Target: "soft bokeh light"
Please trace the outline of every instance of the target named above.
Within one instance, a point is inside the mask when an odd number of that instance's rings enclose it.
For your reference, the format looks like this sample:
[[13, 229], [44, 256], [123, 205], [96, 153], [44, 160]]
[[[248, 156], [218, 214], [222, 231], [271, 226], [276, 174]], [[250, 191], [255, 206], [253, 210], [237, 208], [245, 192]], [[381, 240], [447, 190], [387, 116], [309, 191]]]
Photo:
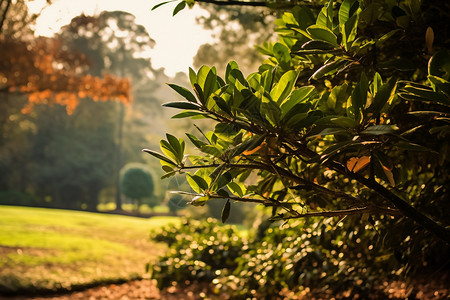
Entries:
[[[111, 11], [118, 10], [128, 12], [136, 16], [136, 23], [145, 26], [151, 38], [155, 40], [156, 44], [149, 54], [151, 58], [153, 67], [165, 69], [167, 75], [172, 76], [179, 72], [187, 72], [188, 68], [192, 66], [193, 59], [200, 45], [213, 41], [210, 31], [206, 30], [196, 23], [196, 18], [209, 13], [197, 6], [190, 10], [186, 9], [172, 18], [172, 12], [176, 3], [171, 3], [164, 5], [153, 11], [150, 9], [161, 1], [152, 0], [148, 1], [142, 0], [121, 1], [115, 0], [81, 0], [77, 1], [63, 0], [56, 0], [43, 10], [36, 24], [36, 35], [50, 36], [63, 26], [69, 23], [72, 18], [84, 13], [88, 15], [98, 14], [103, 11]], [[29, 7], [32, 12], [39, 12], [46, 3], [41, 0], [29, 1]]]

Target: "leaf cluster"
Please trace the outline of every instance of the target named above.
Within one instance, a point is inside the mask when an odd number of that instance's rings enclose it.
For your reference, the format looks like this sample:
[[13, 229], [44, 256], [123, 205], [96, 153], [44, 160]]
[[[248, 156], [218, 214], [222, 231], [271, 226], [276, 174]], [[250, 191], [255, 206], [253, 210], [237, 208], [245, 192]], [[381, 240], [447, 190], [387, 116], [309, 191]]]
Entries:
[[[222, 79], [213, 67], [202, 66], [197, 72], [190, 68], [189, 75], [192, 90], [174, 85], [169, 85], [187, 101], [166, 103], [166, 107], [183, 110], [173, 118], [211, 119], [217, 123], [212, 131], [186, 136], [201, 154], [189, 155], [184, 153], [184, 140], [169, 135], [160, 143], [163, 154], [150, 150], [144, 150], [161, 161], [167, 177], [184, 172], [193, 191], [192, 205], [202, 205], [217, 198], [256, 203], [272, 208], [272, 221], [311, 217], [343, 217], [353, 215], [372, 216], [380, 215], [405, 216], [449, 243], [450, 231], [412, 205], [425, 195], [418, 194], [419, 187], [437, 188], [449, 179], [432, 182], [433, 175], [448, 167], [448, 156], [449, 76], [450, 56], [446, 44], [434, 39], [433, 29], [426, 25], [430, 7], [421, 7], [420, 1], [383, 2], [384, 6], [369, 1], [345, 0], [340, 3], [331, 0], [317, 12], [307, 7], [295, 7], [287, 11], [276, 22], [279, 41], [261, 45], [260, 51], [268, 57], [257, 72], [244, 76], [235, 62], [229, 63]], [[411, 54], [411, 47], [398, 44], [399, 40], [416, 44], [419, 40], [409, 32], [421, 27], [423, 34], [422, 49]], [[230, 202], [225, 203], [223, 219], [227, 218]], [[421, 156], [421, 162], [410, 159], [416, 155]], [[433, 216], [443, 222], [442, 215]]]

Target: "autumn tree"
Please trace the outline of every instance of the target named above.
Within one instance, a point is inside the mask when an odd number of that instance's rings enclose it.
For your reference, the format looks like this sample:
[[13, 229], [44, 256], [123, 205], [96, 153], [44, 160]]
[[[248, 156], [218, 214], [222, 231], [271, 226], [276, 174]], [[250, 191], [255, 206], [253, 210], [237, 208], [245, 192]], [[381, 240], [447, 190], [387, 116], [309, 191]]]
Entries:
[[89, 62], [83, 54], [69, 51], [62, 41], [54, 38], [34, 37], [29, 25], [35, 20], [36, 16], [30, 16], [23, 0], [17, 1], [3, 0], [1, 4], [0, 52], [2, 59], [0, 66], [0, 91], [4, 98], [7, 95], [26, 94], [29, 102], [22, 108], [22, 112], [29, 113], [35, 104], [59, 104], [65, 106], [68, 113], [72, 113], [80, 99], [87, 97], [100, 101], [117, 100], [126, 103], [131, 102], [130, 91], [130, 84], [128, 80], [105, 74], [103, 78], [89, 75]]
[[[1, 15], [0, 52], [3, 58], [0, 63], [0, 125], [2, 129], [0, 139], [0, 168], [2, 172], [0, 179], [1, 190], [16, 189], [33, 193], [47, 205], [56, 205], [62, 207], [96, 209], [99, 191], [112, 183], [108, 179], [113, 171], [111, 164], [106, 161], [115, 155], [111, 151], [115, 148], [114, 125], [111, 120], [110, 109], [94, 105], [115, 102], [126, 104], [131, 102], [131, 82], [123, 76], [104, 72], [95, 72], [93, 62], [90, 57], [78, 49], [74, 49], [69, 42], [60, 37], [47, 38], [34, 36], [32, 25], [37, 16], [29, 14], [25, 1], [1, 1], [0, 6]], [[101, 111], [94, 117], [88, 108]], [[50, 196], [53, 203], [48, 203], [43, 200]], [[85, 103], [78, 112], [81, 103]], [[54, 118], [47, 120], [51, 114]], [[37, 151], [30, 151], [33, 147]]]

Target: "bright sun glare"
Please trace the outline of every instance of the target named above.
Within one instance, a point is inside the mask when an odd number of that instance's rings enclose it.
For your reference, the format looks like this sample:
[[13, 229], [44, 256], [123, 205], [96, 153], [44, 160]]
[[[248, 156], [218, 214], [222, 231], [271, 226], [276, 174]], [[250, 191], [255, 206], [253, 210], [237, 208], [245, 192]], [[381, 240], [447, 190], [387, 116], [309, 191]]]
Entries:
[[[172, 17], [172, 12], [176, 3], [165, 4], [154, 11], [150, 8], [164, 0], [80, 0], [76, 1], [68, 0], [54, 0], [51, 6], [44, 9], [36, 24], [36, 35], [50, 36], [63, 26], [69, 23], [72, 18], [84, 13], [90, 15], [104, 11], [110, 11], [119, 10], [131, 13], [136, 16], [136, 23], [144, 26], [156, 43], [150, 54], [153, 68], [164, 68], [167, 75], [172, 76], [179, 72], [187, 72], [188, 68], [192, 66], [193, 59], [200, 45], [213, 41], [210, 31], [205, 30], [195, 22], [195, 18], [209, 13], [195, 6], [191, 11], [187, 9]], [[37, 12], [45, 5], [45, 0], [35, 0], [28, 3], [31, 12]]]

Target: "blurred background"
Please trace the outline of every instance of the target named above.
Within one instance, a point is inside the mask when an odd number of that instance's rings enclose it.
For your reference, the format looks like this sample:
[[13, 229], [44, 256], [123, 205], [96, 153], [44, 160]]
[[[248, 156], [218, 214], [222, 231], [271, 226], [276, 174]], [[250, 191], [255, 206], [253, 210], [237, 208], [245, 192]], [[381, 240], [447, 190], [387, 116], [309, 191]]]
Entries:
[[[220, 75], [229, 60], [236, 60], [247, 73], [261, 60], [254, 45], [269, 39], [267, 27], [275, 17], [270, 13], [255, 9], [214, 7], [206, 5], [183, 11], [172, 17], [175, 2], [151, 11], [158, 1], [81, 1], [55, 0], [51, 1], [1, 0], [0, 5], [0, 52], [2, 59], [0, 66], [0, 204], [139, 214], [148, 216], [152, 214], [186, 214], [186, 199], [170, 194], [168, 190], [189, 189], [182, 177], [160, 182], [161, 171], [158, 161], [146, 156], [140, 149], [147, 148], [159, 151], [159, 142], [166, 132], [179, 136], [192, 130], [192, 124], [186, 121], [169, 120], [174, 111], [160, 107], [162, 103], [173, 101], [177, 96], [165, 83], [173, 83], [183, 86], [189, 86], [187, 74], [189, 66], [197, 70], [202, 64], [215, 65]], [[219, 216], [224, 203], [219, 203], [191, 212], [203, 216]], [[126, 185], [126, 174], [142, 180], [141, 184], [149, 186], [137, 192], [138, 187]], [[229, 222], [238, 222], [243, 216], [235, 213]], [[198, 126], [208, 128], [208, 123], [196, 122]], [[140, 170], [142, 177], [128, 169]]]

